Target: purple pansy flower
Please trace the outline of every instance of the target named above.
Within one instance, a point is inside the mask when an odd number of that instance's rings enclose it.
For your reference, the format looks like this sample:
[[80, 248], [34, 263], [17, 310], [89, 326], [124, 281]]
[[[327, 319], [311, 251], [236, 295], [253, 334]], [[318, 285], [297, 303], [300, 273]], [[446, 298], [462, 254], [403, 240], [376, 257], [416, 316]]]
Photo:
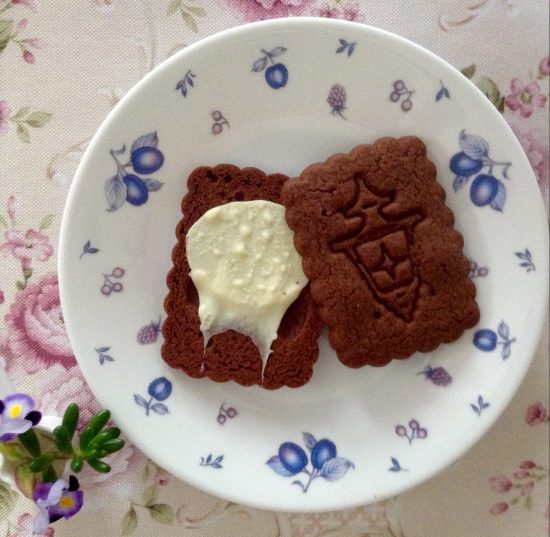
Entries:
[[6, 398], [0, 401], [0, 442], [6, 442], [27, 431], [33, 426], [38, 424], [41, 418], [41, 412], [34, 410], [35, 404], [34, 400], [28, 395], [20, 393], [16, 393], [7, 396]]
[[70, 476], [68, 482], [62, 479], [57, 480], [55, 483], [45, 482], [38, 484], [35, 490], [33, 499], [40, 510], [40, 512], [35, 521], [34, 528], [34, 533], [40, 535], [45, 532], [50, 524], [62, 518], [68, 519], [75, 515], [81, 508], [83, 504], [83, 491], [79, 490], [79, 484], [76, 476]]

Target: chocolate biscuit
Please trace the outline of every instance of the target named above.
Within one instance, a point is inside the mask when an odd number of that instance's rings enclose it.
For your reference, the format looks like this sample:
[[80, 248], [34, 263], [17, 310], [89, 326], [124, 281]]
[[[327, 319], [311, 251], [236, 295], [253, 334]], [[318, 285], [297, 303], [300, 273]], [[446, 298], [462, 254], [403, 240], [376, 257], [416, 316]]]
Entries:
[[463, 254], [463, 237], [454, 228], [454, 214], [445, 204], [445, 192], [437, 182], [435, 165], [427, 158], [425, 144], [416, 137], [383, 138], [370, 145], [360, 145], [347, 154], [336, 154], [324, 162], [308, 166], [296, 180], [286, 182], [282, 191], [282, 203], [286, 206], [286, 221], [294, 233], [295, 246], [303, 259], [303, 269], [310, 282], [312, 296], [319, 306], [320, 317], [329, 326], [329, 340], [341, 362], [350, 367], [368, 365], [383, 366], [393, 359], [405, 359], [416, 351], [429, 352], [442, 343], [451, 342], [479, 321], [479, 310], [475, 300], [476, 289], [469, 277], [469, 261]]
[[297, 387], [307, 383], [311, 376], [313, 365], [318, 356], [317, 339], [323, 327], [307, 285], [285, 314], [282, 320], [262, 377], [262, 362], [258, 348], [248, 336], [231, 330], [212, 336], [205, 350], [198, 312], [198, 294], [189, 275], [190, 270], [186, 253], [185, 238], [188, 230], [205, 212], [214, 207], [234, 201], [249, 201], [259, 199], [280, 203], [280, 192], [288, 177], [281, 174], [268, 175], [255, 168], [239, 168], [232, 165], [222, 164], [214, 167], [199, 167], [188, 178], [188, 192], [184, 197], [181, 205], [183, 216], [176, 228], [177, 243], [172, 252], [173, 267], [166, 278], [169, 291], [164, 303], [167, 316], [162, 328], [164, 337], [161, 354], [166, 363], [172, 367], [179, 368], [192, 377], [206, 377], [219, 382], [231, 380], [246, 386], [257, 384], [268, 389], [275, 389], [282, 386]]

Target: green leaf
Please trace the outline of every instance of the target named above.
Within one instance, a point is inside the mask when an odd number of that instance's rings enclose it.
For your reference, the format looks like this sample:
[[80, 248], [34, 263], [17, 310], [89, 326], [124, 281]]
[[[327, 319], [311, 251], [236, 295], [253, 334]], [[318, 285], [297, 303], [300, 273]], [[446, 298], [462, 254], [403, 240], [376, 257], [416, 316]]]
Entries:
[[485, 76], [482, 76], [476, 85], [497, 108], [497, 110], [500, 105], [501, 99], [501, 95], [499, 90], [496, 84], [492, 80]]
[[52, 463], [55, 458], [55, 454], [52, 452], [46, 452], [33, 460], [29, 465], [29, 469], [33, 472], [42, 472]]
[[2, 455], [11, 462], [20, 463], [28, 459], [26, 454], [21, 444], [16, 441], [0, 443], [0, 454]]
[[92, 450], [109, 440], [118, 438], [121, 433], [120, 429], [117, 427], [112, 427], [104, 430], [98, 433], [88, 444], [87, 449]]
[[180, 6], [181, 4], [181, 0], [172, 0], [168, 6], [167, 11], [167, 16], [170, 16], [174, 14]]
[[156, 521], [168, 525], [174, 523], [175, 516], [172, 507], [166, 504], [154, 504], [147, 507], [149, 511], [150, 516]]
[[95, 431], [96, 433], [100, 431], [108, 422], [110, 420], [111, 414], [109, 410], [104, 409], [97, 413], [90, 421], [86, 427]]
[[10, 41], [12, 32], [13, 24], [13, 20], [0, 20], [0, 52], [2, 52]]
[[34, 128], [39, 128], [44, 126], [50, 121], [52, 114], [47, 112], [41, 111], [36, 111], [29, 114], [25, 120], [26, 124]]
[[125, 444], [124, 440], [118, 438], [114, 439], [108, 440], [102, 443], [99, 447], [102, 450], [107, 454], [116, 452], [123, 448]]
[[9, 226], [6, 220], [3, 216], [0, 216], [0, 225], [4, 227], [8, 228]]
[[71, 440], [68, 429], [64, 426], [60, 425], [53, 430], [53, 434], [55, 441], [56, 445], [60, 451], [64, 454], [69, 454], [69, 455], [73, 453], [73, 449], [71, 444]]
[[48, 465], [44, 471], [42, 473], [42, 480], [45, 482], [53, 482], [57, 481], [58, 477], [56, 472], [52, 465]]
[[38, 483], [38, 478], [37, 474], [32, 472], [25, 466], [18, 466], [15, 470], [14, 475], [15, 481], [17, 485], [18, 490], [21, 491], [24, 496], [28, 498], [33, 498], [35, 488]]
[[30, 112], [31, 108], [30, 106], [25, 106], [21, 108], [20, 108], [16, 114], [10, 118], [11, 120], [15, 121], [20, 120]]
[[125, 515], [122, 521], [122, 531], [121, 535], [125, 536], [133, 534], [137, 528], [138, 524], [138, 520], [136, 511], [132, 506], [129, 511]]
[[187, 27], [191, 29], [194, 33], [198, 32], [198, 28], [195, 20], [193, 16], [190, 14], [182, 10], [181, 13], [183, 19]]
[[190, 12], [197, 16], [206, 16], [207, 14], [206, 10], [200, 7], [191, 6], [187, 7], [186, 5], [186, 9]]
[[24, 290], [26, 286], [25, 282], [17, 281], [16, 284], [17, 289], [20, 290]]
[[0, 479], [0, 520], [6, 520], [8, 515], [14, 507], [16, 501], [18, 497], [17, 493], [6, 483]]
[[111, 466], [103, 461], [96, 459], [90, 459], [86, 461], [89, 463], [88, 464], [95, 470], [100, 473], [109, 473], [111, 470]]
[[110, 412], [107, 410], [102, 410], [92, 418], [81, 434], [80, 437], [80, 449], [85, 450], [94, 438], [102, 428], [106, 425], [110, 418]]
[[469, 79], [472, 79], [476, 72], [476, 64], [472, 64], [468, 66], [461, 69], [460, 71], [463, 75]]
[[26, 283], [31, 277], [33, 273], [33, 269], [31, 268], [27, 268], [23, 270], [23, 275], [25, 282]]
[[83, 458], [79, 456], [76, 456], [71, 462], [71, 468], [73, 472], [78, 473], [82, 470], [83, 464]]
[[156, 485], [152, 485], [144, 490], [142, 494], [142, 500], [144, 504], [148, 507], [154, 504], [158, 499], [159, 492]]
[[531, 496], [527, 496], [527, 497], [524, 504], [526, 510], [531, 511], [533, 505], [533, 501]]
[[503, 97], [502, 96], [498, 104], [497, 105], [497, 110], [501, 113], [505, 112], [504, 111], [505, 98]]
[[78, 424], [79, 414], [79, 409], [77, 403], [71, 403], [65, 411], [63, 418], [62, 425], [68, 430], [71, 440], [74, 435]]
[[17, 135], [22, 142], [26, 143], [30, 143], [30, 137], [28, 128], [21, 124], [22, 123], [17, 123]]
[[39, 440], [34, 430], [30, 429], [24, 433], [18, 435], [18, 439], [28, 452], [34, 457], [38, 457], [41, 453], [41, 449]]
[[48, 228], [51, 224], [56, 215], [52, 214], [48, 214], [41, 219], [39, 224], [39, 228], [40, 230], [44, 230]]
[[516, 498], [513, 498], [510, 502], [511, 505], [515, 505], [519, 500], [519, 497], [514, 497]]

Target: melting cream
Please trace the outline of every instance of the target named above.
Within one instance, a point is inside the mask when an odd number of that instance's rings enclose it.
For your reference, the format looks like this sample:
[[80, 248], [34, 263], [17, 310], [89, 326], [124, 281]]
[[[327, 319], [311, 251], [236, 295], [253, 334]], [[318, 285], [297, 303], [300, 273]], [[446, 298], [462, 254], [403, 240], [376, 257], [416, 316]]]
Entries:
[[248, 335], [259, 349], [264, 369], [281, 321], [287, 309], [298, 296], [308, 281], [302, 270], [301, 259], [294, 246], [292, 233], [285, 222], [283, 206], [263, 200], [233, 202], [210, 209], [189, 229], [186, 239], [187, 258], [191, 269], [190, 276], [198, 292], [200, 304], [198, 310], [205, 346], [212, 336], [221, 332], [232, 330]]

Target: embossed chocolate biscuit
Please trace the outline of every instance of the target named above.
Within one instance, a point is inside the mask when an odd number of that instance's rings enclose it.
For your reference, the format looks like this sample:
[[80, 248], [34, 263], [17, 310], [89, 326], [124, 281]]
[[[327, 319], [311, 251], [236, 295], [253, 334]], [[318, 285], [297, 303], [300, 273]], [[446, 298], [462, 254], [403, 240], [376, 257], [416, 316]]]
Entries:
[[445, 204], [445, 192], [437, 182], [435, 165], [427, 158], [425, 144], [416, 137], [383, 138], [370, 145], [360, 145], [347, 154], [338, 154], [305, 169], [299, 178], [284, 185], [282, 195], [288, 225], [294, 232], [295, 245], [303, 260], [303, 269], [310, 282], [313, 298], [318, 304], [321, 317], [329, 327], [329, 339], [341, 362], [351, 367], [359, 367], [366, 364], [381, 366], [394, 359], [405, 359], [416, 351], [431, 351], [440, 344], [456, 340], [464, 330], [475, 325], [479, 319], [479, 310], [475, 300], [476, 289], [469, 277], [469, 261], [463, 254], [463, 237], [453, 228], [454, 214]]
[[234, 201], [249, 201], [259, 199], [280, 203], [280, 192], [288, 177], [281, 174], [267, 175], [255, 168], [240, 168], [230, 165], [219, 165], [212, 168], [204, 167], [197, 168], [188, 178], [188, 192], [182, 200], [183, 217], [176, 228], [177, 243], [172, 252], [173, 266], [167, 278], [169, 291], [164, 304], [167, 317], [163, 325], [164, 342], [161, 351], [162, 358], [172, 367], [179, 368], [192, 377], [207, 377], [220, 382], [231, 380], [245, 386], [257, 384], [269, 389], [274, 389], [284, 386], [297, 387], [306, 383], [312, 375], [312, 367], [318, 356], [317, 339], [322, 329], [322, 323], [310, 294], [309, 285], [304, 288], [299, 296], [288, 309], [283, 318], [262, 378], [262, 361], [257, 347], [248, 336], [231, 330], [212, 336], [205, 350], [198, 312], [198, 294], [189, 275], [190, 270], [186, 252], [185, 238], [188, 230], [205, 212], [214, 207]]

